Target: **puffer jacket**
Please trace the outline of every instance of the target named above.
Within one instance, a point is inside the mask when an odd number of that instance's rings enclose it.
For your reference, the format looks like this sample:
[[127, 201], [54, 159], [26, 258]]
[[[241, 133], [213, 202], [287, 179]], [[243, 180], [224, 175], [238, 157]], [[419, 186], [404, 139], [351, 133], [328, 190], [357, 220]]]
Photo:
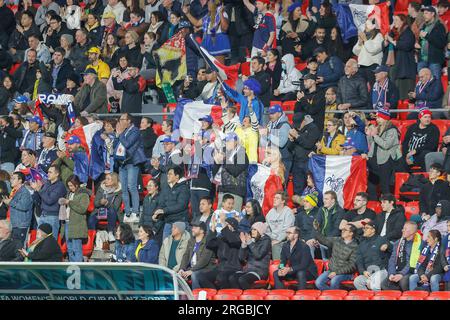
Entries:
[[245, 247], [241, 247], [239, 251], [239, 258], [242, 263], [247, 262], [246, 266], [244, 268], [243, 272], [254, 272], [258, 274], [260, 280], [268, 277], [270, 259], [271, 245], [271, 239], [267, 235], [263, 235], [260, 239], [250, 244]]
[[190, 195], [188, 184], [185, 178], [181, 178], [175, 185], [171, 187], [169, 186], [161, 192], [161, 201], [158, 209], [162, 209], [164, 212], [164, 219], [166, 223], [181, 222], [187, 222], [188, 216], [188, 207]]
[[325, 237], [321, 234], [315, 231], [314, 236], [320, 243], [328, 247], [331, 252], [331, 257], [329, 263], [329, 271], [334, 272], [338, 275], [349, 274], [353, 274], [356, 270], [356, 265], [358, 244], [355, 239], [348, 244], [347, 245], [341, 237]]
[[345, 75], [339, 80], [338, 84], [337, 97], [337, 104], [350, 103], [352, 109], [368, 109], [370, 102], [367, 86], [366, 80], [358, 73], [354, 75], [349, 77]]
[[287, 54], [280, 59], [285, 63], [286, 69], [282, 71], [279, 87], [277, 88], [280, 92], [282, 94], [298, 91], [299, 87], [291, 82], [298, 81], [302, 77], [300, 71], [295, 68], [295, 63], [293, 54]]

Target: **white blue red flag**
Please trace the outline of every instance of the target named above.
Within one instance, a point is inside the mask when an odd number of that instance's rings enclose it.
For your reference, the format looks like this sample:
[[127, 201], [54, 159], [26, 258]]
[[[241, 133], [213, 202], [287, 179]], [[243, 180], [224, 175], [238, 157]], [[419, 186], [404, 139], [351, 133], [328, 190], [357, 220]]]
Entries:
[[217, 106], [210, 104], [206, 104], [201, 101], [193, 101], [189, 99], [180, 99], [177, 105], [174, 116], [174, 130], [179, 130], [180, 137], [188, 139], [192, 139], [194, 135], [198, 134], [201, 129], [201, 121], [198, 120], [210, 114], [214, 122], [220, 126], [222, 123], [222, 110], [221, 106]]
[[309, 170], [312, 172], [316, 188], [323, 194], [325, 192], [330, 190], [336, 192], [339, 204], [346, 209], [351, 209], [353, 206], [353, 200], [358, 192], [365, 192], [367, 188], [367, 179], [366, 160], [359, 156], [329, 156], [315, 155], [309, 159]]
[[264, 216], [273, 208], [273, 202], [274, 196], [277, 191], [283, 191], [283, 186], [281, 178], [278, 175], [271, 171], [270, 167], [265, 166], [261, 164], [251, 164], [248, 169], [247, 188], [247, 200], [252, 198], [258, 201], [261, 205]]

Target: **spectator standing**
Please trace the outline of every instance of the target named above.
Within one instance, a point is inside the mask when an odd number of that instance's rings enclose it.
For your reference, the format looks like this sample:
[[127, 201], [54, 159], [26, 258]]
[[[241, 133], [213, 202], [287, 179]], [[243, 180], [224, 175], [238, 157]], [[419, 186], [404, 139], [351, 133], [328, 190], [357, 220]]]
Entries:
[[[123, 16], [126, 9], [126, 8], [122, 2], [118, 0], [109, 0], [107, 1], [108, 5], [105, 8], [103, 12], [103, 16], [104, 15], [109, 12], [111, 12], [114, 14], [115, 18], [117, 24], [121, 24], [123, 20]], [[104, 25], [104, 21], [102, 21], [102, 25]]]
[[129, 76], [127, 79], [123, 79], [120, 83], [117, 80], [118, 73], [113, 75], [112, 79], [113, 81], [114, 89], [119, 90], [123, 90], [123, 94], [121, 104], [121, 112], [136, 113], [142, 113], [142, 95], [145, 88], [145, 81], [142, 76], [139, 75], [139, 70], [140, 66], [131, 60], [128, 71]]
[[3, 203], [9, 206], [10, 214], [10, 218], [12, 229], [12, 239], [15, 239], [24, 244], [31, 224], [33, 204], [31, 193], [24, 184], [25, 182], [25, 175], [20, 172], [14, 172], [11, 177], [11, 187], [12, 189], [9, 197], [3, 197]]
[[143, 144], [144, 152], [145, 155], [148, 159], [152, 157], [152, 152], [154, 148], [156, 142], [158, 138], [153, 129], [153, 125], [154, 123], [152, 119], [147, 117], [143, 117], [141, 120], [140, 127], [141, 139]]
[[39, 27], [41, 32], [44, 31], [45, 27], [47, 27], [47, 23], [45, 17], [49, 11], [55, 11], [53, 12], [58, 13], [60, 12], [60, 8], [58, 4], [52, 0], [45, 0], [41, 1], [41, 4], [37, 10], [35, 17], [35, 22], [38, 27]]
[[303, 77], [304, 90], [297, 93], [297, 102], [294, 111], [295, 113], [302, 112], [311, 116], [314, 121], [315, 125], [320, 129], [324, 127], [325, 110], [326, 101], [325, 96], [325, 92], [322, 88], [318, 87], [316, 82], [317, 78], [315, 74], [308, 74]]
[[339, 80], [344, 74], [344, 65], [341, 59], [333, 55], [329, 55], [324, 47], [320, 47], [314, 50], [313, 55], [318, 61], [319, 65], [317, 72], [317, 82], [319, 86], [325, 89], [332, 87], [337, 87]]

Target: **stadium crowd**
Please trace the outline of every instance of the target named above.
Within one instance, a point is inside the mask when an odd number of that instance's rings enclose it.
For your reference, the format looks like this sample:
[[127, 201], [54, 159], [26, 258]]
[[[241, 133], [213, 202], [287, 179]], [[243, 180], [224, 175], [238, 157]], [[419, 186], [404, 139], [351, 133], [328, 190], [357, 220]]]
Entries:
[[[300, 290], [312, 284], [319, 290], [339, 289], [344, 282], [351, 281], [357, 290], [450, 290], [450, 107], [447, 65], [450, 49], [450, 14], [448, 1], [412, 1], [399, 13], [393, 0], [389, 2], [390, 32], [382, 34], [378, 20], [366, 19], [364, 30], [345, 42], [332, 5], [350, 1], [309, 1], [305, 12], [302, 2], [287, 0], [191, 0], [106, 1], [50, 0], [0, 0], [0, 261], [86, 261], [84, 246], [94, 241], [91, 230], [106, 230], [105, 247], [116, 244], [110, 262], [147, 262], [169, 267], [191, 283], [192, 288], [249, 289], [259, 285], [284, 289], [290, 280]], [[202, 130], [191, 139], [181, 139], [170, 116], [159, 124], [140, 114], [144, 103], [168, 103], [164, 91], [154, 84], [160, 68], [157, 51], [169, 39], [180, 34], [184, 37], [187, 75], [172, 85], [174, 96], [221, 105], [223, 113], [220, 125], [209, 115], [201, 118]], [[367, 192], [357, 192], [351, 208], [343, 208], [335, 191], [319, 191], [307, 163], [314, 155], [363, 157], [367, 162]], [[268, 167], [280, 189], [273, 193], [268, 210], [248, 190], [249, 169], [258, 163]], [[223, 82], [217, 71], [206, 64], [193, 41], [198, 41], [218, 61], [226, 65], [241, 63], [240, 77], [234, 88]], [[39, 94], [68, 95], [74, 110], [73, 120], [66, 104], [39, 103]], [[385, 0], [351, 1], [360, 4], [381, 4]], [[402, 108], [410, 109], [409, 114], [391, 112]], [[140, 225], [136, 240], [131, 225]], [[83, 137], [88, 127], [93, 132], [89, 139]], [[398, 186], [400, 173], [407, 176]], [[116, 116], [98, 117], [109, 112]]]

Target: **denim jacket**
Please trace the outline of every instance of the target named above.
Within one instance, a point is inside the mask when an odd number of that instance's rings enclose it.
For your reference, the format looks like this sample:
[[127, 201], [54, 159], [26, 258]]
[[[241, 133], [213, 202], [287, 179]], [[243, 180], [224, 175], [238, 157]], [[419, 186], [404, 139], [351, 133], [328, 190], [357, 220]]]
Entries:
[[15, 194], [10, 203], [10, 214], [11, 224], [13, 228], [29, 228], [31, 223], [32, 216], [33, 202], [31, 194], [29, 190], [23, 185]]

